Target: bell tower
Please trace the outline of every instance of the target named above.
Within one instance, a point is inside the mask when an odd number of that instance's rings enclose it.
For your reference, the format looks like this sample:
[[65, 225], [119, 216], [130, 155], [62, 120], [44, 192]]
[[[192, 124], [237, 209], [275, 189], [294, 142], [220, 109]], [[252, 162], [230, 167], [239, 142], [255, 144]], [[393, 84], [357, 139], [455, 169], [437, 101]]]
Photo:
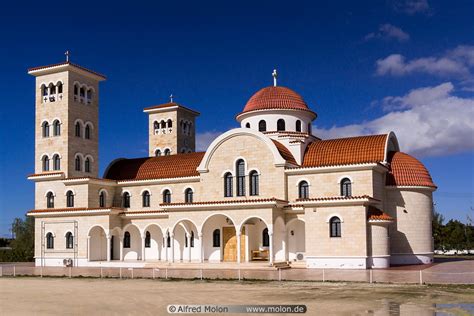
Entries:
[[66, 52], [66, 61], [61, 63], [27, 69], [29, 74], [36, 77], [35, 92], [35, 174], [63, 173], [66, 178], [75, 177], [98, 177], [98, 145], [99, 137], [98, 132], [99, 82], [106, 80], [105, 76], [73, 63], [69, 62], [69, 52]]
[[148, 107], [143, 110], [149, 115], [149, 157], [176, 154], [195, 152], [195, 118], [201, 114], [177, 103], [173, 102], [173, 97], [171, 94], [169, 103]]

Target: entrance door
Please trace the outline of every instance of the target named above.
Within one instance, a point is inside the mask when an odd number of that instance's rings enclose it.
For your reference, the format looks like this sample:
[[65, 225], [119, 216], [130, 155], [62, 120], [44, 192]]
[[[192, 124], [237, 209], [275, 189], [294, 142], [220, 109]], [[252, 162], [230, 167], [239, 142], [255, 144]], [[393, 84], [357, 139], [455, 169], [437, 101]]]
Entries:
[[[223, 227], [223, 262], [237, 262], [237, 245], [236, 232], [235, 227]], [[245, 262], [245, 229], [243, 227], [241, 237], [241, 262]]]

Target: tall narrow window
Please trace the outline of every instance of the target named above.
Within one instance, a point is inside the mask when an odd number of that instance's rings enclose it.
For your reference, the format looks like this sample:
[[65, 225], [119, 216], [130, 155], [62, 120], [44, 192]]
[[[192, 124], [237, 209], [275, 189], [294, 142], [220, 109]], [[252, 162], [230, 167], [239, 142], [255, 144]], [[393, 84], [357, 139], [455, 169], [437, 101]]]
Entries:
[[254, 196], [259, 195], [259, 176], [257, 172], [257, 171], [253, 170], [255, 171], [250, 172], [249, 176], [250, 184], [249, 182], [250, 188], [250, 195]]
[[78, 85], [75, 84], [74, 87], [74, 95], [76, 98], [79, 94], [79, 89]]
[[341, 222], [339, 218], [337, 217], [332, 217], [330, 220], [330, 237], [341, 237]]
[[55, 120], [53, 123], [53, 135], [56, 136], [60, 136], [60, 122], [59, 120]]
[[92, 89], [88, 89], [87, 92], [87, 103], [90, 104], [92, 100], [92, 97], [93, 93]]
[[47, 122], [43, 122], [42, 127], [42, 136], [45, 137], [49, 137], [49, 123]]
[[42, 88], [43, 92], [43, 96], [47, 96], [48, 94], [48, 87], [47, 87], [43, 85]]
[[308, 134], [310, 134], [311, 136], [312, 132], [312, 127], [311, 123], [308, 123]]
[[85, 89], [86, 88], [82, 87], [80, 89], [80, 97], [84, 98], [85, 96]]
[[168, 233], [167, 231], [166, 244], [169, 249], [171, 246], [171, 239], [169, 231]]
[[142, 206], [145, 207], [150, 207], [150, 195], [149, 191], [144, 191], [142, 195]]
[[160, 149], [156, 149], [155, 154], [156, 158], [157, 157], [161, 156], [161, 150]]
[[56, 153], [53, 157], [53, 170], [60, 170], [60, 156], [57, 154]]
[[285, 131], [285, 121], [283, 119], [279, 119], [277, 122], [277, 131]]
[[47, 208], [54, 208], [54, 194], [52, 192], [48, 192], [46, 196]]
[[162, 129], [166, 128], [166, 123], [163, 119], [160, 123], [160, 125]]
[[346, 178], [342, 179], [340, 184], [341, 186], [341, 195], [345, 197], [349, 197], [352, 195], [351, 188], [351, 183], [350, 179]]
[[66, 248], [69, 249], [73, 249], [74, 247], [74, 238], [72, 233], [70, 232], [69, 231], [66, 235]]
[[262, 246], [265, 247], [269, 247], [269, 239], [268, 228], [265, 228], [262, 232]]
[[244, 160], [240, 159], [236, 162], [237, 183], [237, 196], [245, 196], [245, 164]]
[[49, 87], [50, 93], [51, 95], [56, 94], [56, 86], [52, 84], [51, 83]]
[[298, 186], [299, 188], [299, 199], [308, 199], [309, 197], [309, 187], [308, 182], [304, 181], [301, 181]]
[[297, 132], [301, 132], [301, 122], [302, 121], [298, 120], [296, 122], [296, 130]]
[[46, 239], [47, 249], [54, 249], [54, 237], [52, 233], [50, 231], [48, 234], [47, 232]]
[[122, 203], [124, 208], [130, 208], [130, 194], [128, 192], [124, 192], [122, 198]]
[[233, 195], [233, 178], [231, 173], [229, 172], [224, 175], [224, 196], [227, 197], [232, 197]]
[[81, 171], [82, 169], [81, 164], [82, 166], [82, 158], [81, 160], [80, 156], [76, 156], [75, 161], [75, 170], [77, 171]]
[[220, 229], [215, 229], [213, 232], [213, 247], [220, 247]]
[[145, 237], [145, 248], [150, 248], [151, 246], [151, 235], [149, 231], [147, 231]]
[[77, 137], [81, 137], [81, 124], [78, 122], [76, 122], [75, 127], [75, 136]]
[[45, 155], [42, 159], [42, 170], [45, 171], [49, 171], [49, 161], [50, 161], [48, 156]]
[[258, 128], [259, 126], [259, 131], [262, 132], [266, 131], [266, 122], [265, 120], [261, 120], [260, 122], [259, 120]]
[[58, 93], [61, 93], [59, 94], [63, 93], [63, 85], [60, 81], [57, 86], [58, 90]]
[[90, 158], [86, 158], [85, 161], [85, 168], [84, 168], [85, 170], [84, 171], [89, 173], [91, 169], [91, 160]]
[[164, 151], [164, 155], [167, 156], [169, 156], [171, 154], [171, 150], [168, 148], [167, 147]]
[[130, 248], [131, 242], [131, 237], [129, 232], [127, 230], [124, 235], [123, 246], [123, 248]]
[[188, 203], [193, 203], [193, 190], [191, 188], [187, 188], [185, 191], [185, 202]]
[[172, 120], [170, 119], [168, 119], [167, 123], [167, 127], [170, 128], [172, 128]]
[[190, 247], [193, 248], [194, 246], [194, 231], [191, 231], [190, 242]]
[[91, 128], [89, 124], [86, 124], [84, 136], [85, 136], [85, 139], [90, 139], [91, 137]]
[[99, 195], [99, 207], [105, 207], [106, 203], [106, 196], [104, 191], [101, 191]]
[[163, 203], [171, 203], [171, 194], [170, 190], [167, 189], [163, 191]]
[[66, 203], [67, 201], [66, 206], [69, 207], [74, 207], [74, 195], [72, 191], [68, 191], [66, 194]]

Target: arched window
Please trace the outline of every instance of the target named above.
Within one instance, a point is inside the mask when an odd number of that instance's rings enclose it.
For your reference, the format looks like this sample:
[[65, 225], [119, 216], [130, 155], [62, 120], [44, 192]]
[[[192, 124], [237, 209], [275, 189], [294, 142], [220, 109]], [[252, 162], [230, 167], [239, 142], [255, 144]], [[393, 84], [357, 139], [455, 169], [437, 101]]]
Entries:
[[54, 249], [54, 237], [52, 233], [50, 231], [48, 234], [47, 232], [46, 239], [47, 249]]
[[80, 97], [83, 98], [85, 97], [85, 88], [83, 87], [81, 87], [79, 91], [80, 91]]
[[224, 196], [227, 197], [232, 197], [233, 195], [233, 185], [232, 187], [233, 181], [232, 173], [228, 172], [224, 175]]
[[285, 131], [285, 121], [283, 119], [279, 119], [277, 122], [277, 131]]
[[82, 166], [82, 160], [80, 156], [76, 156], [75, 161], [75, 170], [77, 171], [81, 171], [82, 169], [81, 164]]
[[128, 192], [124, 192], [122, 198], [122, 203], [124, 208], [130, 208], [130, 194]]
[[341, 195], [345, 197], [350, 197], [352, 194], [351, 186], [351, 182], [350, 179], [346, 178], [342, 179], [340, 184], [341, 188]]
[[167, 156], [169, 156], [171, 154], [171, 150], [168, 148], [167, 147], [164, 151], [164, 155]]
[[308, 134], [310, 134], [311, 136], [312, 132], [312, 127], [311, 123], [308, 123]]
[[90, 139], [91, 137], [91, 128], [89, 124], [86, 124], [85, 129], [85, 134], [84, 132], [85, 139]]
[[43, 91], [42, 95], [44, 96], [47, 96], [48, 94], [48, 86], [47, 88], [44, 84], [42, 87], [42, 93]]
[[159, 129], [159, 123], [156, 121], [154, 121], [153, 126], [155, 134]]
[[250, 184], [249, 182], [250, 188], [250, 195], [255, 196], [255, 195], [259, 195], [259, 177], [258, 172], [254, 170], [250, 172], [249, 176]]
[[77, 84], [75, 84], [74, 87], [74, 92], [75, 100], [77, 100], [77, 96], [79, 95], [79, 88]]
[[91, 166], [91, 162], [90, 158], [86, 158], [85, 161], [85, 170], [83, 171], [87, 172], [90, 172]]
[[171, 203], [171, 194], [170, 190], [167, 189], [163, 191], [163, 203]]
[[298, 186], [299, 190], [299, 199], [308, 199], [309, 197], [309, 187], [308, 182], [304, 181], [301, 181]]
[[56, 94], [56, 86], [54, 84], [50, 84], [49, 88], [50, 94]]
[[265, 247], [269, 247], [270, 241], [269, 243], [269, 239], [268, 228], [265, 228], [262, 232], [262, 246]]
[[167, 127], [170, 128], [172, 128], [172, 120], [170, 119], [168, 119], [167, 123]]
[[74, 207], [74, 193], [72, 191], [68, 191], [66, 194], [66, 203], [67, 201], [66, 206], [69, 207]]
[[88, 89], [87, 92], [87, 103], [90, 104], [92, 100], [92, 97], [93, 93], [92, 89]]
[[262, 132], [266, 131], [267, 127], [266, 129], [266, 122], [265, 120], [261, 120], [260, 122], [259, 120], [258, 128], [259, 126], [259, 131]]
[[145, 207], [150, 207], [150, 195], [149, 191], [144, 191], [142, 195], [142, 206]]
[[296, 122], [296, 130], [297, 132], [301, 132], [301, 122], [302, 121], [298, 120]]
[[58, 93], [63, 93], [63, 85], [60, 81], [57, 85], [58, 91]]
[[56, 153], [53, 157], [53, 170], [60, 170], [60, 156], [57, 154]]
[[42, 127], [42, 136], [45, 137], [49, 137], [49, 123], [47, 122], [43, 122]]
[[53, 135], [56, 136], [60, 136], [60, 122], [59, 120], [55, 120], [53, 123]]
[[104, 191], [101, 191], [99, 195], [99, 207], [105, 207], [106, 203], [106, 196]]
[[237, 186], [237, 196], [245, 196], [245, 164], [244, 160], [240, 159], [236, 162]]
[[187, 188], [185, 191], [185, 203], [193, 203], [193, 190], [191, 188]]
[[330, 226], [330, 237], [341, 237], [341, 222], [339, 218], [337, 217], [332, 217], [329, 222]]
[[155, 154], [156, 157], [162, 156], [160, 155], [162, 154], [160, 149], [156, 149]]
[[49, 171], [49, 161], [50, 161], [48, 156], [46, 154], [42, 159], [42, 170], [45, 171]]
[[72, 233], [70, 232], [69, 231], [66, 235], [66, 248], [69, 249], [73, 249], [74, 247], [74, 238]]
[[81, 124], [78, 122], [76, 122], [75, 127], [75, 136], [77, 137], [81, 137]]
[[246, 128], [250, 128], [250, 126], [251, 128], [250, 123], [246, 123]]
[[147, 231], [145, 237], [145, 248], [150, 248], [151, 246], [151, 235], [149, 231]]
[[220, 229], [215, 229], [213, 232], [213, 247], [220, 247]]
[[131, 242], [131, 237], [129, 232], [127, 230], [124, 235], [123, 246], [123, 248], [130, 248]]
[[163, 119], [160, 123], [161, 127], [162, 128], [166, 128], [166, 123]]
[[166, 242], [167, 248], [170, 248], [171, 246], [171, 239], [170, 234], [171, 233], [167, 232]]
[[52, 192], [48, 192], [46, 196], [47, 208], [54, 208], [54, 194]]

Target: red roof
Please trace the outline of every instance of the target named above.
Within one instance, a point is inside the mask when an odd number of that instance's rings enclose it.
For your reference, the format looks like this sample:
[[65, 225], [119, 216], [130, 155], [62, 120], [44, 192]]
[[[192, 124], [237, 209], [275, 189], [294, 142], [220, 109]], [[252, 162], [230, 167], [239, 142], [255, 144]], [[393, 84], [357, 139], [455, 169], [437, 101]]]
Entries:
[[392, 221], [393, 219], [393, 218], [379, 209], [373, 206], [369, 206], [368, 209], [368, 215], [367, 213], [368, 220], [373, 220], [388, 221]]
[[53, 64], [42, 66], [30, 68], [29, 67], [28, 72], [40, 70], [50, 68], [67, 65], [69, 65], [80, 69], [106, 79], [106, 76], [97, 72], [94, 71], [86, 68], [77, 64], [72, 63], [68, 61], [64, 62]]
[[436, 188], [436, 187], [426, 167], [417, 159], [403, 152], [390, 152], [389, 155], [390, 169], [386, 179], [386, 184], [390, 186], [422, 186]]
[[375, 135], [344, 138], [315, 141], [308, 145], [304, 157], [302, 167], [316, 167], [353, 164], [370, 163], [377, 163], [385, 161], [385, 148], [388, 134], [382, 135]]
[[144, 108], [144, 112], [145, 111], [156, 109], [162, 109], [166, 108], [177, 107], [194, 113], [198, 115], [201, 114], [198, 112], [193, 110], [179, 104], [174, 102], [171, 102], [163, 104], [157, 105], [156, 105]]
[[286, 161], [295, 165], [298, 165], [294, 157], [288, 148], [279, 142], [275, 140], [272, 139], [273, 142], [276, 146], [280, 154]]
[[117, 180], [143, 180], [152, 179], [175, 178], [182, 177], [199, 176], [199, 172], [196, 170], [200, 163], [205, 153], [203, 152], [197, 152], [193, 153], [179, 154], [174, 155], [155, 157], [150, 157], [130, 159], [123, 159], [112, 162], [103, 178]]
[[242, 113], [258, 110], [277, 109], [293, 109], [300, 110], [309, 111], [313, 113], [308, 107], [304, 100], [299, 94], [292, 90], [288, 88], [280, 86], [271, 86], [262, 89], [255, 93], [248, 101]]

